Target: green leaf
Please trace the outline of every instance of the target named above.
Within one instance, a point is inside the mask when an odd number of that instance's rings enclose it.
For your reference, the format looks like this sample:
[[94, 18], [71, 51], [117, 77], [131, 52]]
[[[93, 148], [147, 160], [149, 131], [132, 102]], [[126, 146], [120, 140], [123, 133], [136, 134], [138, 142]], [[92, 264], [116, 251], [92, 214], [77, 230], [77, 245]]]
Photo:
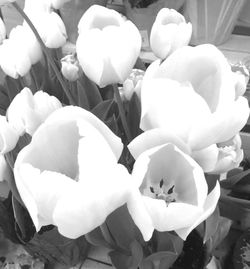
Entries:
[[221, 216], [228, 218], [235, 221], [235, 223], [241, 229], [245, 229], [249, 227], [250, 227], [250, 201], [248, 200], [230, 196], [222, 193], [220, 198], [219, 201], [219, 205]]
[[148, 265], [147, 264], [150, 260], [151, 264], [160, 264], [160, 266], [158, 267], [152, 267], [154, 268], [158, 268], [167, 269], [171, 267], [177, 258], [178, 257], [177, 254], [169, 251], [161, 251], [152, 254], [143, 260], [142, 264], [142, 268], [143, 268]]
[[[238, 171], [240, 172], [220, 182], [222, 188], [227, 189], [232, 189], [236, 184], [241, 182], [244, 179], [250, 174], [250, 169], [249, 169], [245, 171]], [[249, 181], [249, 178], [247, 178], [247, 181]]]
[[93, 230], [87, 234], [85, 236], [86, 240], [91, 244], [95, 246], [101, 246], [105, 247], [110, 248], [110, 246], [109, 242], [106, 241], [104, 236], [100, 228], [101, 227], [97, 227], [97, 228]]
[[12, 197], [10, 194], [9, 197], [3, 201], [4, 200], [0, 200], [0, 226], [6, 238], [7, 238], [13, 242], [14, 243], [20, 243], [20, 241], [17, 236], [15, 230], [15, 224], [14, 226], [15, 220], [13, 214], [12, 206], [12, 202], [11, 201]]
[[87, 96], [85, 90], [82, 85], [79, 81], [75, 82], [77, 83], [77, 100], [78, 100], [77, 102], [78, 106], [79, 106], [87, 110], [91, 109], [90, 108], [90, 107]]
[[21, 198], [16, 185], [13, 171], [13, 167], [12, 169], [9, 163], [8, 157], [6, 156], [5, 155], [7, 166], [5, 175], [5, 179], [7, 182], [12, 194], [22, 205], [24, 205]]
[[143, 244], [144, 241], [140, 232], [136, 225], [134, 223], [129, 213], [126, 205], [125, 205], [113, 211], [108, 217], [107, 216], [106, 222], [113, 237], [115, 241], [115, 243], [118, 247], [126, 250], [130, 250], [130, 245], [136, 240], [141, 243]]
[[130, 247], [132, 255], [132, 261], [131, 268], [135, 268], [136, 269], [140, 265], [143, 258], [143, 251], [142, 247], [137, 240], [135, 240], [131, 243]]
[[76, 264], [85, 260], [87, 256], [89, 249], [90, 245], [86, 240], [84, 236], [82, 236], [76, 239], [70, 239], [65, 237], [60, 234], [56, 228], [52, 228], [54, 229], [41, 233], [43, 234], [38, 233], [24, 246], [27, 251], [32, 255], [38, 257], [45, 262], [55, 263], [59, 263], [62, 265], [75, 266]]
[[220, 244], [227, 235], [229, 232], [232, 222], [232, 221], [224, 217], [219, 217], [218, 224], [216, 229], [213, 235], [206, 241], [207, 251], [210, 253]]
[[10, 104], [10, 99], [7, 92], [7, 88], [0, 84], [0, 115], [5, 116], [7, 109]]
[[203, 239], [204, 244], [209, 238], [210, 238], [214, 235], [217, 229], [219, 224], [219, 220], [220, 216], [219, 208], [218, 205], [212, 215], [209, 216], [205, 221], [205, 231]]
[[168, 232], [161, 232], [155, 231], [153, 237], [153, 238], [156, 242], [155, 241], [156, 248], [155, 252], [166, 251], [172, 252], [178, 254], [178, 255], [182, 252], [183, 246], [183, 240], [178, 236], [172, 233]]
[[117, 106], [114, 100], [110, 99], [101, 102], [93, 108], [91, 112], [95, 115], [101, 120], [103, 121], [107, 121], [109, 117], [116, 113], [116, 109], [117, 111]]
[[139, 126], [140, 126], [141, 108], [140, 100], [139, 99], [136, 93], [133, 93], [131, 100], [129, 101], [128, 108], [127, 120], [129, 128], [131, 132], [132, 138], [134, 138], [139, 135], [142, 131]]
[[90, 80], [89, 80], [87, 76], [83, 73], [82, 77], [79, 79], [79, 83], [81, 84], [87, 98], [90, 107], [90, 111], [92, 109], [102, 101], [103, 101], [102, 97], [98, 88], [96, 84]]
[[6, 76], [4, 82], [4, 86], [6, 89], [10, 102], [14, 99], [14, 98], [23, 88], [19, 81], [16, 79], [14, 79], [8, 76]]
[[18, 201], [13, 195], [12, 198], [12, 203], [15, 221], [16, 223], [16, 233], [21, 242], [27, 242], [34, 236], [35, 232], [35, 228], [28, 212]]
[[[116, 269], [133, 269], [129, 266], [131, 266], [132, 257], [130, 256], [128, 256], [117, 251], [113, 251], [109, 252], [109, 255], [112, 263]], [[135, 267], [134, 269], [136, 269]]]
[[109, 254], [112, 264], [118, 269], [137, 269], [141, 263], [143, 256], [143, 251], [141, 246], [136, 240], [131, 243], [130, 248], [131, 255], [128, 255], [118, 250], [112, 251]]

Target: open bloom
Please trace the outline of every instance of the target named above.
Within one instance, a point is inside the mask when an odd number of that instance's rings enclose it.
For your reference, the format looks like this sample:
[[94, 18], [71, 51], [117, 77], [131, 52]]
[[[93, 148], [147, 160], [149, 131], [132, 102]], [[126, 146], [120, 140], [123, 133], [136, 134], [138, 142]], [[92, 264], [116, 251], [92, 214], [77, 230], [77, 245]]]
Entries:
[[105, 86], [112, 83], [123, 83], [130, 73], [140, 52], [141, 44], [141, 37], [139, 31], [131, 21], [125, 21], [118, 12], [98, 5], [92, 5], [83, 15], [78, 26], [79, 35], [76, 44], [76, 50], [78, 59], [83, 70], [88, 77], [101, 87]]
[[26, 132], [32, 136], [35, 131], [48, 116], [53, 112], [62, 106], [60, 102], [55, 96], [50, 96], [46, 93], [41, 91], [36, 92], [34, 96], [29, 88], [24, 88], [20, 93], [15, 96], [10, 105], [7, 111], [7, 116], [8, 122], [16, 131], [19, 135], [23, 135]]
[[[201, 167], [189, 156], [172, 144], [168, 143], [147, 150], [140, 155], [136, 160], [132, 174], [136, 183], [139, 187], [142, 194], [142, 200], [152, 221], [153, 228], [161, 232], [174, 230], [184, 241], [192, 230], [209, 216], [215, 210], [220, 194], [220, 188], [218, 182], [212, 191], [208, 195], [208, 187]], [[129, 210], [135, 222], [140, 221], [141, 215], [131, 206]]]
[[155, 21], [152, 27], [150, 38], [150, 45], [153, 52], [158, 58], [164, 59], [170, 54], [177, 49], [184, 46], [188, 45], [191, 38], [192, 32], [192, 27], [191, 23], [186, 23], [184, 16], [180, 14], [180, 13], [173, 9], [163, 8], [158, 13]]
[[[169, 142], [178, 141], [178, 143], [186, 144], [188, 148], [188, 152], [202, 167], [207, 172], [211, 172], [215, 169], [217, 173], [223, 172], [231, 167], [228, 166], [224, 167], [220, 165], [220, 171], [216, 167], [218, 160], [222, 164], [221, 159], [227, 155], [221, 154], [221, 147], [224, 147], [223, 143], [232, 140], [246, 123], [249, 116], [249, 108], [247, 99], [241, 96], [245, 89], [237, 90], [239, 82], [236, 77], [232, 72], [226, 59], [218, 49], [212, 45], [202, 45], [195, 47], [184, 47], [177, 50], [172, 54], [162, 63], [158, 60], [151, 64], [144, 76], [141, 93], [142, 112], [140, 126], [142, 130], [147, 131], [133, 140], [129, 147], [135, 158], [142, 152], [154, 146]], [[234, 152], [231, 157], [235, 156], [233, 163], [239, 163], [240, 158], [242, 158], [242, 152], [239, 148], [240, 144], [236, 142], [237, 146], [230, 147], [231, 153]]]
[[123, 148], [121, 141], [104, 123], [91, 113], [78, 107], [68, 106], [55, 111], [37, 130], [33, 136], [30, 144], [21, 150], [15, 162], [14, 171], [16, 184], [21, 197], [29, 212], [37, 231], [44, 225], [53, 224], [57, 226], [61, 234], [70, 238], [76, 238], [90, 231], [103, 223], [108, 215], [117, 208], [126, 203], [131, 192], [130, 176], [125, 167], [117, 163]]

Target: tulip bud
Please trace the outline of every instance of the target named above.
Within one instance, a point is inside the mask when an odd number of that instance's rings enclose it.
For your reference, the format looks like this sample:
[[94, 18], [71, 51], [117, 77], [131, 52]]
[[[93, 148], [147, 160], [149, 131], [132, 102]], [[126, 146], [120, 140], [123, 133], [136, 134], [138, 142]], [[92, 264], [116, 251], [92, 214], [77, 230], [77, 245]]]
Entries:
[[175, 9], [162, 8], [158, 13], [155, 21], [152, 27], [150, 38], [150, 45], [153, 52], [158, 58], [164, 59], [170, 54], [177, 49], [184, 46], [188, 45], [191, 38], [192, 32], [192, 27], [191, 23], [186, 23], [185, 18], [179, 13]]
[[123, 83], [130, 73], [139, 55], [141, 47], [141, 37], [139, 31], [131, 21], [125, 21], [119, 13], [113, 10], [97, 5], [92, 5], [83, 15], [78, 25], [79, 35], [76, 44], [77, 57], [84, 72], [89, 78], [101, 87], [114, 83]]
[[131, 73], [128, 78], [127, 78], [123, 84], [122, 93], [124, 97], [124, 99], [129, 101], [131, 98], [134, 92], [136, 93], [139, 98], [140, 98], [141, 88], [142, 79], [144, 75], [145, 72], [143, 70], [137, 69], [133, 69]]
[[67, 80], [72, 81], [76, 81], [79, 77], [79, 63], [77, 59], [76, 59], [74, 55], [67, 55], [61, 59], [61, 65], [62, 63], [61, 70], [61, 71], [63, 75]]

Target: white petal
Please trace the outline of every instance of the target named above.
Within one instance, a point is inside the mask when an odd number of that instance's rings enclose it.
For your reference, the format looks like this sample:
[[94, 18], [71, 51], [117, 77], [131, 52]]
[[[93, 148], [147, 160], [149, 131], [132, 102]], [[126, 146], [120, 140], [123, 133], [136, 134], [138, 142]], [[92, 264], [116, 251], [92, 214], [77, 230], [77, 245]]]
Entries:
[[231, 106], [226, 107], [213, 113], [211, 116], [200, 121], [199, 124], [194, 124], [194, 125], [190, 134], [188, 143], [193, 150], [199, 150], [212, 144], [226, 141], [230, 139], [234, 136], [243, 128], [246, 123], [249, 116], [249, 107], [248, 102], [246, 98], [240, 96], [236, 101], [231, 103]]
[[119, 165], [108, 171], [103, 171], [102, 181], [97, 179], [98, 184], [96, 184], [95, 178], [89, 179], [83, 184], [79, 183], [79, 188], [72, 193], [68, 193], [68, 196], [63, 197], [59, 200], [55, 209], [53, 217], [54, 221], [58, 227], [60, 233], [69, 238], [76, 238], [91, 231], [103, 223], [108, 215], [116, 209], [127, 202], [131, 189], [128, 172], [123, 167]]
[[194, 91], [190, 84], [180, 84], [176, 81], [165, 79], [146, 79], [145, 84], [143, 81], [141, 96], [142, 109], [140, 126], [143, 131], [155, 128], [162, 128], [171, 130], [175, 135], [180, 137], [186, 143], [189, 133], [194, 121], [197, 122], [204, 120], [210, 113], [208, 106], [202, 97]]
[[6, 117], [4, 116], [0, 116], [0, 153], [3, 154], [4, 154], [14, 149], [18, 141], [19, 137], [19, 136], [16, 130], [6, 121]]
[[185, 144], [182, 140], [173, 133], [167, 129], [160, 128], [156, 128], [144, 132], [131, 141], [129, 145], [128, 146], [129, 150], [135, 159], [137, 159], [140, 154], [149, 149], [163, 144], [170, 143], [175, 144], [179, 149], [185, 153], [190, 154], [191, 152], [189, 146]]
[[214, 170], [218, 159], [219, 151], [218, 147], [214, 144], [212, 144], [212, 145], [197, 151], [193, 151], [191, 155], [198, 164], [203, 168], [204, 172], [210, 172]]
[[201, 208], [189, 204], [183, 203], [170, 203], [167, 207], [165, 201], [161, 200], [153, 199], [148, 197], [144, 197], [144, 202], [151, 217], [154, 225], [155, 229], [162, 232], [165, 231], [171, 231], [180, 229], [186, 227], [193, 224], [200, 213], [201, 215]]
[[187, 237], [190, 232], [202, 222], [210, 216], [214, 211], [218, 202], [220, 195], [220, 186], [218, 182], [217, 182], [215, 187], [214, 188], [209, 194], [203, 207], [203, 211], [201, 215], [200, 213], [200, 216], [196, 218], [195, 222], [189, 227], [184, 229], [180, 229], [175, 231], [183, 240], [186, 240]]
[[113, 152], [117, 159], [118, 160], [120, 156], [123, 149], [123, 145], [120, 138], [113, 133], [105, 124], [94, 115], [90, 112], [81, 108], [74, 106], [67, 106], [57, 110], [52, 114], [49, 116], [46, 122], [51, 124], [55, 123], [59, 120], [62, 119], [69, 120], [73, 120], [82, 119], [87, 121], [91, 124], [104, 136], [111, 148]]
[[15, 179], [18, 190], [23, 201], [29, 212], [37, 231], [44, 225], [55, 224], [52, 217], [54, 209], [58, 201], [61, 196], [66, 197], [68, 193], [72, 193], [72, 190], [77, 189], [76, 184], [78, 183], [63, 175], [55, 172], [47, 171], [41, 172], [40, 170], [33, 167], [29, 164], [23, 164], [18, 161], [14, 168]]

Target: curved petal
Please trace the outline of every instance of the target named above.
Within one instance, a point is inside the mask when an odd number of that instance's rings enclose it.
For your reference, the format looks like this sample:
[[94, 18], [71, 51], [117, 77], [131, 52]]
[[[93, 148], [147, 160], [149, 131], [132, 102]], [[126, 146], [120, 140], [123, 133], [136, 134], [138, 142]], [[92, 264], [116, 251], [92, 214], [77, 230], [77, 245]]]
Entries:
[[78, 38], [76, 42], [76, 47], [77, 57], [82, 68], [85, 74], [93, 81], [97, 84], [99, 85], [101, 81], [102, 75], [104, 71], [104, 58], [106, 54], [103, 46], [99, 45], [103, 43], [101, 32], [99, 29], [94, 29], [84, 34], [79, 34]]
[[194, 223], [189, 227], [184, 229], [175, 230], [176, 233], [184, 240], [186, 240], [187, 237], [190, 232], [196, 227], [210, 216], [214, 211], [218, 202], [220, 195], [220, 186], [218, 182], [218, 180], [213, 190], [209, 194], [203, 207], [202, 214], [201, 214], [196, 218]]
[[26, 87], [23, 90], [15, 96], [7, 110], [7, 118], [9, 123], [16, 129], [20, 136], [21, 135], [25, 132], [25, 123], [24, 119], [25, 115], [27, 112], [27, 110], [30, 110], [34, 108], [34, 102], [33, 95], [30, 89]]
[[156, 128], [144, 132], [131, 141], [128, 147], [129, 150], [135, 159], [137, 159], [140, 154], [147, 150], [156, 146], [163, 145], [161, 144], [171, 143], [175, 145], [182, 151], [187, 154], [191, 153], [191, 151], [189, 147], [178, 137], [173, 133], [171, 133], [171, 131], [161, 128]]
[[31, 165], [27, 163], [23, 163], [18, 160], [17, 161], [14, 168], [14, 172], [16, 184], [20, 195], [23, 201], [29, 212], [37, 231], [39, 231], [42, 226], [51, 224], [55, 224], [52, 217], [54, 209], [56, 205], [58, 200], [61, 196], [65, 197], [70, 193], [74, 193], [75, 191], [77, 183], [70, 178], [64, 175], [55, 172], [47, 171], [42, 172]]
[[240, 96], [236, 101], [231, 103], [232, 105], [224, 108], [213, 113], [211, 116], [200, 121], [199, 124], [194, 124], [189, 137], [188, 143], [193, 150], [199, 150], [203, 148], [207, 147], [212, 144], [226, 141], [230, 139], [234, 136], [243, 128], [247, 121], [249, 116], [249, 107], [248, 102], [246, 98]]
[[92, 5], [83, 15], [80, 20], [78, 24], [78, 30], [79, 34], [80, 34], [84, 33], [90, 29], [97, 28], [101, 29], [109, 25], [114, 25], [118, 26], [122, 24], [124, 21], [119, 13], [114, 10], [105, 8], [105, 7], [98, 5]]
[[176, 81], [165, 79], [147, 79], [143, 82], [141, 94], [141, 103], [142, 109], [140, 126], [143, 131], [155, 128], [161, 128], [168, 129], [179, 137], [185, 142], [188, 140], [189, 133], [194, 121], [199, 122], [210, 115], [210, 111], [208, 106], [202, 97], [194, 91], [191, 85], [187, 83], [185, 84], [181, 84]]
[[202, 212], [200, 208], [196, 206], [184, 203], [170, 203], [167, 207], [165, 201], [161, 200], [153, 199], [148, 197], [144, 197], [144, 202], [147, 209], [150, 215], [155, 229], [162, 232], [165, 231], [171, 231], [176, 230], [187, 227], [193, 224], [197, 218]]
[[[109, 40], [109, 47], [108, 45], [109, 51], [110, 61], [112, 66], [120, 78], [120, 82], [124, 82], [131, 72], [134, 65], [139, 55], [141, 48], [141, 36], [138, 29], [136, 27], [131, 21], [127, 21], [122, 24], [120, 28], [117, 28], [116, 33], [109, 32], [111, 33], [105, 37]], [[108, 33], [104, 31], [105, 36]]]
[[240, 164], [243, 159], [244, 155], [243, 151], [241, 148], [241, 138], [239, 134], [237, 134], [234, 138], [230, 140], [220, 144], [218, 144], [219, 149], [219, 153], [218, 160], [214, 169], [211, 173], [221, 174], [227, 172], [232, 169], [239, 167]]
[[5, 39], [0, 47], [0, 65], [5, 74], [15, 79], [17, 79], [19, 75], [15, 67], [15, 59], [14, 54], [13, 56], [10, 49], [11, 47], [11, 42], [9, 39]]
[[66, 106], [64, 107], [59, 109], [54, 112], [47, 118], [46, 122], [49, 124], [53, 124], [62, 119], [69, 120], [74, 120], [81, 119], [85, 120], [95, 127], [105, 138], [112, 150], [117, 159], [118, 160], [120, 156], [123, 149], [123, 145], [120, 138], [113, 133], [106, 125], [93, 114], [90, 112], [79, 107], [73, 106]]
[[139, 193], [139, 189], [135, 188], [130, 194], [128, 199], [127, 206], [129, 212], [134, 222], [141, 232], [145, 241], [147, 241], [151, 239], [154, 229], [154, 227], [153, 222], [149, 213], [144, 203], [143, 198], [140, 192]]
[[34, 95], [34, 107], [35, 111], [39, 116], [42, 122], [53, 112], [59, 108], [63, 107], [62, 106], [61, 102], [55, 97], [53, 96], [51, 96], [45, 92], [41, 91], [37, 91]]
[[189, 81], [192, 85], [195, 91], [204, 98], [209, 106], [211, 111], [214, 112], [219, 105], [230, 103], [235, 99], [234, 81], [230, 67], [226, 58], [215, 46], [209, 44], [205, 44], [194, 47], [185, 46], [177, 50], [173, 53], [160, 65], [158, 69], [155, 68], [149, 72], [156, 78], [167, 78], [183, 82]]
[[217, 162], [218, 161], [219, 151], [218, 147], [214, 144], [212, 144], [212, 145], [200, 150], [196, 151], [192, 151], [191, 157], [201, 166], [205, 173], [206, 172], [210, 172], [214, 170]]
[[[84, 181], [92, 179], [96, 181], [96, 185], [98, 185], [98, 182], [103, 180], [103, 172], [110, 167], [113, 167], [117, 162], [116, 158], [109, 145], [105, 139], [100, 133], [100, 132], [87, 122], [83, 120], [78, 119], [77, 124], [79, 131], [80, 138], [79, 139], [78, 159], [79, 167], [79, 181]], [[96, 165], [98, 162], [98, 169], [96, 169]]]
[[79, 183], [79, 187], [75, 190], [66, 196], [62, 197], [59, 200], [54, 211], [53, 216], [54, 222], [58, 227], [59, 232], [65, 236], [73, 239], [89, 232], [102, 224], [110, 213], [127, 202], [131, 189], [130, 177], [126, 169], [120, 165], [116, 165], [111, 169], [103, 170], [102, 180], [97, 180], [99, 184], [96, 184], [96, 179], [89, 180], [83, 184]]
[[0, 116], [0, 154], [4, 154], [14, 149], [19, 139], [19, 135], [15, 129], [6, 121], [6, 117], [4, 116]]

